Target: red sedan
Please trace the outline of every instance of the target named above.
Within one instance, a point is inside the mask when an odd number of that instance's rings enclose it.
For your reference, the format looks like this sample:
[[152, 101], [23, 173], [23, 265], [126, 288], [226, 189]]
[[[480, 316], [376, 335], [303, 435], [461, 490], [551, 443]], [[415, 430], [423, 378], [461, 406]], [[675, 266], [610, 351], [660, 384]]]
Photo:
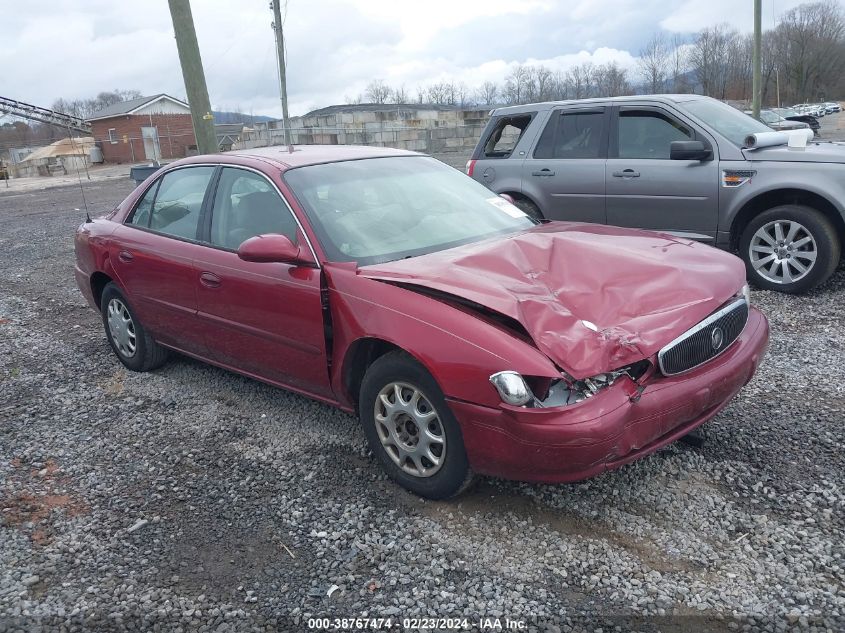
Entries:
[[81, 291], [102, 315], [108, 340], [119, 360], [132, 371], [149, 371], [163, 364], [171, 349], [357, 413], [371, 448], [391, 478], [420, 495], [441, 499], [461, 492], [476, 473], [541, 482], [567, 482], [589, 477], [642, 457], [679, 438], [717, 414], [752, 377], [768, 342], [768, 322], [749, 302], [742, 261], [727, 253], [665, 234], [578, 223], [537, 223], [510, 203], [459, 172], [431, 158], [408, 152], [379, 148], [305, 146], [263, 149], [180, 160], [158, 171], [109, 214], [81, 225], [76, 236], [76, 277]]

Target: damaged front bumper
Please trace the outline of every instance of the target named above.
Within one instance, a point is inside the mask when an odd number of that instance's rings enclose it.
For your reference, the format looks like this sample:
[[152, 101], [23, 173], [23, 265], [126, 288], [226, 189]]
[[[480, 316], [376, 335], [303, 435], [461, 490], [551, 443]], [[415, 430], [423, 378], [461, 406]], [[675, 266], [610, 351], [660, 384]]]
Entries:
[[587, 478], [636, 460], [676, 440], [715, 416], [752, 377], [764, 353], [768, 339], [768, 321], [758, 310], [752, 308], [742, 334], [723, 354], [694, 370], [678, 376], [662, 376], [656, 373], [643, 380], [642, 388], [624, 375], [597, 396], [572, 405], [552, 408], [526, 408], [503, 404], [495, 408], [449, 399], [449, 405], [461, 425], [465, 447], [473, 470], [479, 473], [511, 479], [552, 483], [569, 482]]

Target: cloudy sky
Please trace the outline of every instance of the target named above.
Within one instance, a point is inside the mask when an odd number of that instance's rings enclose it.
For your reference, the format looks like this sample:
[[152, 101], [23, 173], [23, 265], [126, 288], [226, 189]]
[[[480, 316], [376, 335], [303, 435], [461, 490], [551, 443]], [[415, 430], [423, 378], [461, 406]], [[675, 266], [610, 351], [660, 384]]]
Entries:
[[[285, 26], [288, 60], [288, 88], [291, 114], [299, 114], [360, 94], [371, 79], [380, 78], [393, 85], [404, 85], [412, 96], [417, 86], [451, 78], [475, 86], [486, 80], [501, 81], [515, 63], [538, 62], [560, 70], [583, 61], [605, 62], [613, 59], [635, 71], [637, 52], [656, 30], [690, 35], [705, 26], [725, 21], [745, 32], [752, 28], [752, 0], [442, 0], [287, 0]], [[0, 40], [3, 44], [3, 70], [0, 80], [0, 95], [48, 107], [57, 98], [84, 98], [109, 89], [136, 89], [147, 95], [162, 92], [184, 99], [184, 89], [166, 0], [131, 2], [108, 0], [64, 0], [60, 2], [16, 2], [13, 9], [6, 8], [0, 21]], [[212, 105], [217, 109], [233, 109], [275, 116], [280, 115], [270, 0], [191, 0]], [[799, 4], [801, 0], [764, 0], [763, 28], [771, 27], [774, 17]]]

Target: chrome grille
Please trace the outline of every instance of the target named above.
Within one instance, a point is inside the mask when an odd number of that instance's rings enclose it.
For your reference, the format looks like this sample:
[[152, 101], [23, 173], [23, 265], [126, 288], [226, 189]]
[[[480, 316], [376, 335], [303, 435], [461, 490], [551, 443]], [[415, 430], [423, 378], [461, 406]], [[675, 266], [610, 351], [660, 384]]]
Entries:
[[661, 371], [666, 375], [674, 375], [688, 371], [716, 357], [726, 350], [740, 335], [748, 319], [748, 304], [744, 298], [740, 298], [711, 315], [661, 349], [658, 354], [658, 360]]

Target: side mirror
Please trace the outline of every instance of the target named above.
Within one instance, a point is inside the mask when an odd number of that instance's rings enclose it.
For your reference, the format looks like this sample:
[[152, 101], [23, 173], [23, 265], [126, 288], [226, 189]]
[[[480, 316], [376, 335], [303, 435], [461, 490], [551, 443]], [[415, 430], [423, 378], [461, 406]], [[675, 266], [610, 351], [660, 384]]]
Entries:
[[237, 250], [238, 257], [244, 261], [255, 262], [265, 262], [296, 263], [300, 257], [300, 248], [291, 241], [287, 236], [278, 234], [266, 234], [252, 237], [244, 241]]
[[706, 147], [702, 141], [674, 141], [670, 143], [670, 160], [696, 160], [703, 161], [712, 159], [712, 150]]

